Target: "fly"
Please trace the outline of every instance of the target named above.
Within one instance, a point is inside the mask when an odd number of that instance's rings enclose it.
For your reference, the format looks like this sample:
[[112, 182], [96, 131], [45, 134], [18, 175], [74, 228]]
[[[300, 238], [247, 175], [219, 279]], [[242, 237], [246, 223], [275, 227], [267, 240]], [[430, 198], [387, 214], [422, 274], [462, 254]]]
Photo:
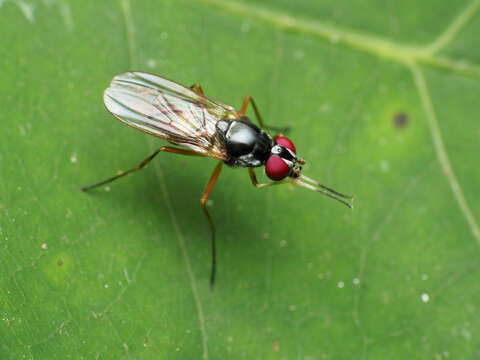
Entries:
[[[178, 146], [162, 146], [137, 166], [98, 183], [81, 188], [84, 192], [103, 185], [143, 168], [160, 152], [167, 152], [191, 156], [210, 157], [218, 161], [200, 201], [211, 231], [212, 249], [212, 259], [210, 285], [214, 287], [216, 271], [216, 259], [215, 226], [205, 204], [219, 176], [223, 164], [233, 167], [247, 167], [252, 184], [257, 188], [287, 183], [313, 190], [336, 200], [352, 209], [353, 197], [342, 194], [301, 174], [301, 165], [305, 164], [305, 160], [296, 155], [296, 148], [291, 140], [279, 133], [272, 137], [262, 129], [276, 129], [265, 126], [254, 101], [251, 96], [246, 96], [240, 110], [217, 100], [205, 96], [200, 85], [196, 84], [189, 88], [162, 77], [142, 72], [127, 72], [114, 77], [110, 85], [104, 92], [104, 102], [107, 109], [112, 115], [127, 125]], [[265, 166], [265, 173], [273, 181], [266, 183], [258, 183], [254, 168]], [[253, 124], [245, 114], [249, 103], [252, 106], [260, 127]]]

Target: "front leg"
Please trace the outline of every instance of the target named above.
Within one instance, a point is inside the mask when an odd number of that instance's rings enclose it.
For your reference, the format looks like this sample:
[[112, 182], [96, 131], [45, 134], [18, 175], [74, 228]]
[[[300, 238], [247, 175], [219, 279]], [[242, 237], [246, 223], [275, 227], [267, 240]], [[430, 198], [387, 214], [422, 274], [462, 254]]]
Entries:
[[258, 183], [255, 172], [254, 172], [253, 168], [248, 168], [249, 173], [252, 184], [257, 188], [262, 188], [274, 185], [278, 185], [291, 182], [293, 181], [289, 178], [282, 180], [278, 181], [274, 181], [267, 183]]
[[248, 106], [251, 102], [256, 117], [259, 124], [262, 128], [279, 132], [287, 132], [290, 130], [290, 126], [282, 127], [278, 127], [266, 125], [263, 121], [255, 102], [251, 96], [247, 95], [244, 99], [243, 103], [239, 112], [240, 115], [245, 115]]

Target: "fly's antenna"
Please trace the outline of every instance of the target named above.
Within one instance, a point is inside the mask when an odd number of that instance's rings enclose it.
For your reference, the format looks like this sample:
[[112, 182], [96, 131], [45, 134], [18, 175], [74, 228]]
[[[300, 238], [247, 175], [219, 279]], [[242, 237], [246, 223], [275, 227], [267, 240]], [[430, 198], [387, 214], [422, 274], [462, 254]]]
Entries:
[[340, 197], [347, 199], [353, 200], [355, 198], [352, 196], [343, 194], [336, 191], [312, 179], [302, 174], [300, 177], [303, 180], [309, 183], [311, 183], [328, 191]]
[[314, 180], [303, 175], [299, 175], [301, 176], [292, 182], [297, 185], [308, 189], [314, 191], [318, 192], [335, 200], [343, 204], [353, 210], [353, 203], [354, 197], [349, 195], [342, 194]]

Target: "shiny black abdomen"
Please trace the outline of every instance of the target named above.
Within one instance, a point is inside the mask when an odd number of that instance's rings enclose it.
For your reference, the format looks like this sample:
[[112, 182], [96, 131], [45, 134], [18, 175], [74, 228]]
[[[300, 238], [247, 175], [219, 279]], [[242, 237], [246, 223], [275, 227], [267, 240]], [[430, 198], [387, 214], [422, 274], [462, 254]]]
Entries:
[[272, 138], [266, 133], [248, 120], [248, 117], [236, 120], [221, 120], [216, 123], [217, 130], [230, 158], [226, 163], [231, 166], [256, 167], [264, 165], [270, 155], [274, 142]]

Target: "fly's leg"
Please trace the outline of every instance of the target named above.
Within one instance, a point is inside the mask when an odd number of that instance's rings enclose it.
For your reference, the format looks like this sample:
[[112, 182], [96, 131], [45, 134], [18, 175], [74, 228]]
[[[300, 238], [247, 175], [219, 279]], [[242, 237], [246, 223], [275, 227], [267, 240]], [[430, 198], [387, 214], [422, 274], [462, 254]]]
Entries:
[[203, 210], [205, 214], [211, 230], [212, 238], [212, 260], [210, 282], [210, 287], [213, 289], [215, 281], [216, 267], [216, 251], [215, 232], [215, 228], [211, 217], [206, 207], [206, 203], [211, 192], [213, 188], [217, 181], [221, 171], [223, 162], [220, 161], [214, 170], [212, 174], [205, 190], [200, 200]]
[[263, 188], [274, 185], [278, 185], [292, 182], [289, 178], [279, 181], [274, 181], [267, 183], [258, 183], [255, 172], [254, 172], [253, 168], [248, 168], [249, 173], [252, 184], [257, 188]]
[[195, 92], [199, 94], [204, 95], [203, 89], [202, 88], [200, 84], [193, 84], [190, 88], [195, 91]]
[[247, 108], [249, 103], [251, 103], [257, 120], [261, 127], [270, 130], [280, 132], [287, 132], [291, 129], [290, 128], [289, 126], [283, 127], [278, 127], [266, 125], [263, 121], [255, 102], [251, 96], [247, 95], [244, 99], [243, 103], [239, 112], [241, 115], [245, 115]]
[[[206, 203], [211, 192], [219, 176], [222, 166], [223, 161], [220, 161], [214, 170], [200, 201], [210, 227], [212, 235], [212, 263], [210, 281], [211, 288], [213, 288], [215, 282], [216, 266], [216, 253], [215, 232], [215, 228], [211, 217], [206, 207]], [[81, 191], [88, 191], [94, 188], [104, 185], [131, 173], [143, 169], [159, 152], [169, 152], [183, 155], [196, 156], [208, 156], [206, 155], [192, 150], [170, 147], [162, 147], [157, 150], [151, 155], [135, 167], [103, 181], [89, 186], [82, 187]]]
[[194, 156], [205, 156], [204, 154], [196, 152], [192, 150], [176, 148], [172, 147], [162, 147], [157, 149], [154, 153], [147, 158], [143, 160], [140, 164], [135, 167], [128, 170], [120, 173], [116, 175], [101, 182], [88, 186], [82, 187], [81, 190], [84, 191], [88, 191], [94, 188], [104, 185], [136, 171], [144, 168], [158, 153], [162, 152], [168, 152], [185, 155]]
[[[208, 103], [207, 102], [204, 98], [204, 93], [202, 88], [200, 84], [196, 83], [189, 87], [193, 90], [193, 91], [200, 95], [201, 95], [200, 99], [199, 99], [205, 107], [208, 107]], [[205, 121], [205, 119], [202, 120]]]

